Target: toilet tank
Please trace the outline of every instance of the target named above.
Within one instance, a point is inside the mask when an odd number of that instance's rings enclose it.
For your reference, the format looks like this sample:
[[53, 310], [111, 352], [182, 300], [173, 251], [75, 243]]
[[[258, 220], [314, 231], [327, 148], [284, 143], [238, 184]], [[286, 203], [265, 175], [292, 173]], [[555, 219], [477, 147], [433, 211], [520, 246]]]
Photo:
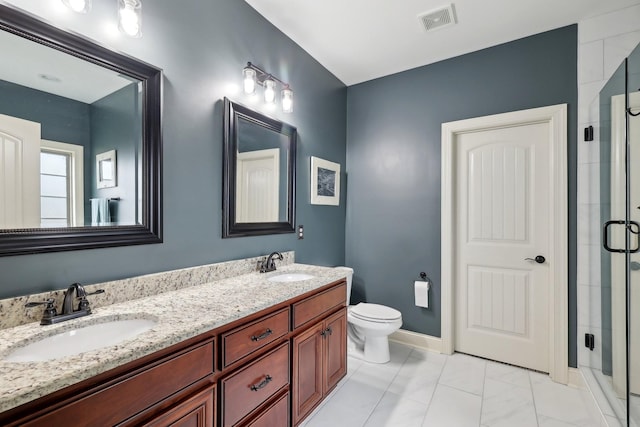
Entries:
[[348, 267], [341, 266], [339, 267], [335, 267], [335, 269], [339, 270], [344, 273], [346, 277], [347, 287], [347, 305], [351, 304], [350, 303], [350, 299], [352, 287], [352, 280], [354, 271], [352, 268]]

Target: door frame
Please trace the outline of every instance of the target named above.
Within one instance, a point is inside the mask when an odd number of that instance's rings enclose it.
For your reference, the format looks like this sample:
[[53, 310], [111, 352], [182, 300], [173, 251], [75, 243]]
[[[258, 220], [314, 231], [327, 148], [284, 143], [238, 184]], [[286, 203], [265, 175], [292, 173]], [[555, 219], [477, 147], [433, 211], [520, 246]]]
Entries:
[[454, 353], [455, 314], [454, 279], [455, 231], [455, 153], [457, 140], [456, 136], [460, 134], [531, 124], [548, 123], [550, 128], [550, 140], [552, 145], [550, 154], [551, 184], [548, 199], [553, 207], [549, 220], [550, 245], [549, 264], [552, 281], [549, 291], [549, 376], [556, 382], [567, 384], [569, 379], [568, 352], [568, 172], [567, 149], [567, 103], [550, 106], [517, 111], [450, 122], [442, 124], [441, 151], [442, 155], [441, 222], [441, 336], [443, 353], [450, 354]]

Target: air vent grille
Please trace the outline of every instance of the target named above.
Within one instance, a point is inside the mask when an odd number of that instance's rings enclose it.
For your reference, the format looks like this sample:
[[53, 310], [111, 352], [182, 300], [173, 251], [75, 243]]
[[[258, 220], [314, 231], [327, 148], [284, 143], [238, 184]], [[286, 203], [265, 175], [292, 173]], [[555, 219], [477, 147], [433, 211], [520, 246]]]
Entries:
[[453, 3], [438, 9], [423, 13], [418, 16], [418, 18], [421, 22], [426, 32], [427, 31], [431, 31], [456, 24], [456, 18]]

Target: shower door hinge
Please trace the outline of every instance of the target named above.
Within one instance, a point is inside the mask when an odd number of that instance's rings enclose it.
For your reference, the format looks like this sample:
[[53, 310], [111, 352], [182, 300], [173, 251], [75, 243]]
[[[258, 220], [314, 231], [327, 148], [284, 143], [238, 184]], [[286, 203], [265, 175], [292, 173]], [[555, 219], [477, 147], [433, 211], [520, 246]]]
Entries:
[[595, 342], [594, 336], [593, 334], [585, 333], [585, 347], [589, 348], [592, 352], [594, 349], [594, 340]]

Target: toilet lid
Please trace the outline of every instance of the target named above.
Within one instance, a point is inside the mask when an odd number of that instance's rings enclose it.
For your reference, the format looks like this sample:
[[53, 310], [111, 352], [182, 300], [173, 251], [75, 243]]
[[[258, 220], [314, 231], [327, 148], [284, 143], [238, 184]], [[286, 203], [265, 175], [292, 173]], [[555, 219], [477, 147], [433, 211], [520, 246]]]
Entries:
[[351, 314], [363, 319], [382, 320], [396, 320], [401, 318], [401, 314], [398, 310], [382, 305], [370, 303], [360, 303], [351, 307]]

